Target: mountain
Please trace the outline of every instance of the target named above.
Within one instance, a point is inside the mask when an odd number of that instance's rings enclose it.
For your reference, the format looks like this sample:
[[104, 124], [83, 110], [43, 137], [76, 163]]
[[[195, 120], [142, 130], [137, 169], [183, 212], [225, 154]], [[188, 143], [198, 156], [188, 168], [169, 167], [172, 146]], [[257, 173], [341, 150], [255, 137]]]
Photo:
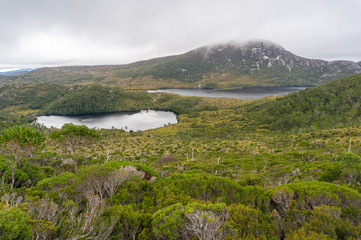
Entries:
[[293, 54], [277, 44], [267, 41], [251, 41], [243, 44], [235, 43], [220, 44], [202, 47], [183, 54], [159, 58], [123, 65], [93, 66], [78, 66], [47, 68], [42, 68], [18, 77], [6, 79], [10, 81], [25, 82], [44, 82], [79, 83], [83, 84], [96, 83], [115, 85], [130, 89], [174, 88], [179, 87], [193, 88], [197, 87], [225, 89], [238, 88], [248, 86], [312, 86], [338, 78], [361, 72], [361, 65], [351, 61], [327, 61], [304, 58]]
[[0, 72], [0, 76], [15, 76], [24, 74], [31, 71], [36, 70], [33, 68], [22, 68], [24, 69], [11, 70], [13, 71]]

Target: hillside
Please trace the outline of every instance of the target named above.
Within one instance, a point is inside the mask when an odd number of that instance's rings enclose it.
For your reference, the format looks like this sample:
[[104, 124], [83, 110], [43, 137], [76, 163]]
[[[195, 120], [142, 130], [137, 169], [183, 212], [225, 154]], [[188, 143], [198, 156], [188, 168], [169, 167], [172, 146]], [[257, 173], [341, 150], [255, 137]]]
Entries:
[[241, 88], [247, 86], [313, 86], [337, 78], [361, 72], [361, 64], [350, 61], [329, 61], [309, 59], [295, 55], [274, 43], [266, 41], [253, 41], [242, 44], [232, 43], [201, 47], [183, 54], [154, 59], [123, 65], [93, 66], [77, 66], [46, 68], [42, 68], [20, 76], [12, 77], [0, 77], [0, 83], [18, 82], [22, 83], [45, 82], [53, 82], [69, 84], [76, 83], [86, 84], [94, 83], [119, 86], [128, 89], [182, 88], [193, 88], [197, 87], [223, 89]]
[[279, 98], [275, 101], [271, 101], [263, 104], [252, 104], [247, 107], [248, 113], [254, 117], [258, 123], [268, 128], [276, 130], [284, 129], [311, 128], [318, 128], [349, 126], [353, 124], [359, 124], [361, 115], [360, 107], [361, 105], [361, 74], [351, 76], [334, 80], [328, 83], [321, 84], [321, 85], [298, 92], [290, 94], [284, 97]]

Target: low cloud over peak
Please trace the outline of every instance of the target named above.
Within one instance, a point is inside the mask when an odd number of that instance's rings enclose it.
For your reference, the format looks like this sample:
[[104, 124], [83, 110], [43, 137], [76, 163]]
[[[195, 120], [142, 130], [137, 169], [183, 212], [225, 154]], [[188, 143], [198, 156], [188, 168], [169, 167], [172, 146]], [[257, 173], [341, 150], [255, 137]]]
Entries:
[[268, 39], [299, 55], [311, 58], [334, 59], [361, 61], [361, 25], [356, 23], [361, 22], [361, 0], [350, 0], [345, 2], [335, 0], [323, 1], [293, 1], [279, 0], [273, 1], [261, 0], [257, 1], [247, 0], [243, 1], [229, 0], [224, 1], [206, 0], [195, 1], [185, 0], [168, 1], [164, 0], [145, 1], [135, 0], [114, 1], [89, 0], [85, 2], [80, 0], [49, 1], [43, 0], [23, 1], [12, 1], [0, 0], [0, 26], [3, 33], [0, 39], [0, 67], [8, 66], [49, 65], [118, 64], [162, 56], [182, 53], [200, 46], [231, 41], [245, 42], [251, 39]]

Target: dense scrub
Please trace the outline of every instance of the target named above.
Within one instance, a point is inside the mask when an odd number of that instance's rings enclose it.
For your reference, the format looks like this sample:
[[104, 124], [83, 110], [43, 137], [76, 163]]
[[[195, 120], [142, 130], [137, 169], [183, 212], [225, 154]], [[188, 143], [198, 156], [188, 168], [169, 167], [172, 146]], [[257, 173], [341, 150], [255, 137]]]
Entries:
[[[179, 97], [174, 95], [131, 92], [99, 86], [68, 86], [53, 85], [53, 90], [43, 85], [36, 85], [39, 91], [30, 86], [17, 87], [22, 94], [16, 93], [16, 86], [7, 87], [3, 99], [2, 111], [13, 114], [14, 118], [1, 128], [0, 181], [0, 236], [6, 239], [359, 239], [361, 231], [361, 129], [358, 125], [338, 128], [339, 119], [346, 119], [351, 109], [342, 102], [345, 98], [328, 85], [320, 87], [328, 89], [324, 94], [334, 93], [338, 97], [324, 105], [336, 107], [340, 116], [328, 125], [318, 125], [319, 118], [306, 118], [314, 127], [304, 131], [296, 124], [290, 125], [293, 131], [271, 131], [272, 123], [261, 121], [257, 114], [262, 113], [264, 119], [269, 118], [272, 104], [281, 108], [280, 102], [298, 99], [296, 93], [278, 100], [264, 99], [251, 102], [231, 99], [210, 99]], [[48, 129], [33, 125], [42, 143], [44, 134], [46, 138], [44, 143], [31, 148], [35, 143], [27, 138], [9, 140], [3, 135], [10, 132], [8, 125], [21, 125], [20, 116], [26, 113], [30, 116], [51, 109], [59, 111], [97, 111], [99, 101], [103, 101], [113, 107], [141, 108], [145, 106], [171, 109], [179, 113], [179, 124], [142, 132], [130, 133], [115, 129], [84, 132], [93, 133], [90, 141], [80, 141], [73, 153], [66, 152], [66, 136], [58, 137], [60, 130]], [[325, 100], [314, 95], [311, 88], [299, 95], [315, 96], [311, 102]], [[357, 80], [360, 76], [348, 78], [350, 86], [357, 89]], [[66, 135], [75, 138], [81, 133], [75, 128], [68, 129], [72, 134]], [[57, 100], [50, 100], [47, 91], [52, 91], [60, 96]], [[22, 154], [19, 158], [11, 150], [14, 145]], [[358, 97], [350, 94], [353, 104], [358, 104]], [[340, 84], [341, 80], [331, 83], [347, 92]], [[249, 112], [252, 107], [257, 112], [253, 115]], [[275, 114], [285, 113], [274, 108]], [[314, 109], [323, 107], [310, 105]], [[74, 106], [69, 104], [79, 100]], [[333, 115], [331, 110], [326, 115]], [[301, 100], [299, 108], [303, 109]], [[83, 98], [90, 100], [82, 102]]]
[[[284, 151], [275, 151], [276, 145], [270, 145], [265, 149], [254, 149], [254, 154], [241, 153], [247, 141], [242, 139], [233, 150], [231, 139], [215, 146], [215, 141], [190, 142], [194, 150], [188, 148], [173, 137], [167, 137], [156, 132], [140, 133], [126, 133], [115, 130], [101, 131], [102, 138], [90, 146], [82, 146], [80, 166], [77, 172], [53, 141], [47, 141], [47, 152], [33, 154], [32, 158], [24, 159], [17, 171], [14, 191], [8, 192], [10, 178], [6, 152], [1, 159], [2, 189], [2, 215], [13, 214], [12, 222], [21, 230], [13, 233], [28, 239], [39, 237], [43, 239], [75, 239], [81, 236], [92, 237], [99, 239], [115, 238], [130, 239], [207, 239], [211, 238], [232, 239], [246, 238], [257, 239], [293, 239], [304, 234], [322, 236], [326, 239], [357, 239], [361, 225], [361, 195], [359, 185], [350, 178], [349, 171], [360, 177], [360, 170], [354, 167], [339, 168], [340, 174], [335, 178], [329, 178], [327, 182], [322, 181], [321, 176], [329, 171], [329, 166], [336, 163], [354, 162], [361, 167], [358, 155], [349, 153], [335, 155], [322, 153], [321, 148], [313, 145], [307, 147], [308, 154], [304, 151], [304, 147], [285, 144]], [[166, 149], [170, 155], [177, 156], [178, 161], [156, 163], [157, 157], [166, 153], [157, 149]], [[0, 229], [7, 232], [11, 231], [3, 221]], [[305, 154], [302, 156], [288, 151], [297, 149]], [[301, 143], [300, 139], [308, 136], [294, 136], [296, 142]], [[188, 160], [186, 155], [177, 155], [189, 150]], [[221, 158], [218, 164], [214, 154]], [[203, 152], [199, 147], [209, 147]], [[265, 153], [273, 149], [274, 154]], [[322, 137], [312, 136], [319, 141]], [[336, 149], [325, 150], [331, 153]], [[359, 140], [355, 145], [360, 146]]]
[[323, 128], [348, 126], [352, 124], [359, 124], [361, 113], [360, 109], [361, 101], [361, 75], [359, 74], [345, 78], [336, 80], [329, 83], [320, 85], [316, 87], [310, 88], [300, 92], [290, 94], [274, 101], [259, 105], [253, 105], [248, 107], [248, 112], [256, 118], [258, 123], [264, 124], [269, 128], [275, 130], [286, 130], [294, 128], [315, 128], [313, 129]]
[[77, 85], [71, 86], [67, 86], [56, 84], [32, 84], [28, 85], [11, 85], [0, 88], [1, 95], [0, 98], [0, 111], [7, 112], [11, 112], [16, 111], [24, 115], [28, 115], [34, 118], [35, 113], [42, 114], [73, 115], [116, 112], [125, 111], [137, 111], [147, 109], [156, 109], [169, 110], [179, 114], [192, 113], [207, 110], [216, 110], [225, 105], [242, 104], [246, 100], [233, 100], [233, 102], [229, 100], [222, 101], [209, 99], [204, 99], [193, 97], [183, 97], [175, 94], [157, 93], [149, 93], [142, 91], [126, 91], [117, 87], [107, 87], [99, 85], [91, 85], [83, 86]]

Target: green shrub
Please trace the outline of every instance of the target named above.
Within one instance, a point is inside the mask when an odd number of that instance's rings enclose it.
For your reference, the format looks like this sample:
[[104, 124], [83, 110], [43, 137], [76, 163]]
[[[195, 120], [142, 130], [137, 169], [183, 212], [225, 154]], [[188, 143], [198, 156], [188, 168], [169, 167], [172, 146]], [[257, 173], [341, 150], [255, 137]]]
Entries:
[[342, 174], [342, 165], [339, 163], [333, 163], [335, 164], [331, 164], [328, 166], [326, 168], [322, 173], [319, 180], [322, 181], [328, 182], [332, 182], [340, 179]]

